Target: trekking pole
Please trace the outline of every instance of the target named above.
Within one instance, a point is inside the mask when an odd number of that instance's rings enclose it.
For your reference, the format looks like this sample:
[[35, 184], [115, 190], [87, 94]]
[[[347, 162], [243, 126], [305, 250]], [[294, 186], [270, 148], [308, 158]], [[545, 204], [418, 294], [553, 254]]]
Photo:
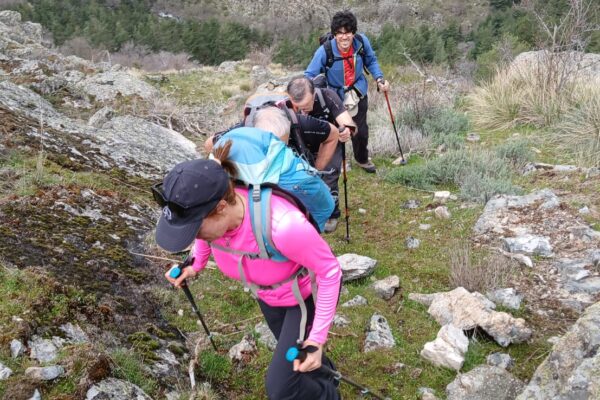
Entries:
[[346, 152], [345, 141], [342, 145], [342, 165], [343, 179], [344, 193], [345, 213], [346, 231], [346, 235], [345, 240], [350, 244], [349, 223], [349, 217], [348, 200], [347, 179], [346, 156]]
[[388, 109], [393, 127], [394, 131], [401, 157], [402, 158], [401, 165], [406, 165], [407, 163], [406, 159], [404, 157], [401, 147], [397, 130], [394, 117], [391, 108], [387, 91], [383, 91], [386, 99]]
[[[187, 284], [186, 280], [184, 280], [181, 285], [181, 287], [189, 301], [193, 310], [196, 314], [200, 321], [202, 326], [210, 341], [215, 351], [218, 351], [217, 347], [213, 340], [212, 335], [207, 326], [202, 315], [197, 306], [194, 299], [192, 294]], [[171, 269], [169, 276], [174, 279], [180, 276], [184, 268], [189, 267], [193, 261], [193, 257], [188, 256], [180, 266]]]
[[[368, 388], [345, 377], [338, 371], [336, 371], [324, 365], [321, 365], [320, 369], [324, 372], [332, 376], [336, 380], [345, 382], [351, 385], [360, 390], [361, 395], [369, 395], [376, 399], [381, 400], [390, 400], [390, 398], [386, 397], [385, 398], [373, 392]], [[303, 361], [305, 360], [308, 352], [311, 352], [317, 349], [313, 346], [308, 346], [304, 349], [300, 349], [296, 346], [292, 346], [294, 347], [290, 347], [286, 353], [286, 361], [292, 362], [296, 359]], [[314, 347], [314, 350], [310, 349]]]

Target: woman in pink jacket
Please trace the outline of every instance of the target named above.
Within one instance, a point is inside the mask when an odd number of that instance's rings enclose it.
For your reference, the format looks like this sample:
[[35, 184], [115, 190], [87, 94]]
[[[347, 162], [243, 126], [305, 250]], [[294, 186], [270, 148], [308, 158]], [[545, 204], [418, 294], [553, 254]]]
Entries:
[[[252, 229], [248, 208], [248, 195], [246, 189], [234, 187], [235, 166], [227, 160], [230, 146], [226, 145], [215, 150], [215, 159], [186, 161], [175, 166], [164, 179], [160, 193], [165, 206], [157, 227], [156, 242], [167, 251], [179, 253], [194, 243], [192, 268], [185, 268], [177, 280], [165, 275], [178, 288], [186, 278], [193, 277], [204, 268], [211, 253], [223, 274], [237, 280], [243, 279], [263, 289], [257, 289], [258, 303], [269, 327], [278, 341], [266, 378], [266, 388], [269, 399], [339, 399], [337, 389], [332, 378], [319, 370], [320, 364], [332, 365], [322, 352], [336, 310], [341, 280], [341, 268], [330, 248], [302, 213], [294, 205], [274, 195], [271, 204], [272, 239], [277, 250], [289, 260], [280, 263], [269, 259], [242, 258], [242, 277], [237, 263], [241, 256], [222, 249], [233, 249], [243, 252], [258, 252], [258, 245]], [[293, 280], [288, 280], [302, 267], [314, 273], [318, 287], [316, 299], [311, 295], [311, 278], [307, 275], [298, 277], [299, 288], [306, 305], [308, 322], [302, 347], [311, 349], [304, 361], [295, 360], [293, 364], [286, 361], [285, 354], [288, 349], [296, 345], [302, 313], [292, 290]], [[274, 290], [269, 287], [285, 281]]]

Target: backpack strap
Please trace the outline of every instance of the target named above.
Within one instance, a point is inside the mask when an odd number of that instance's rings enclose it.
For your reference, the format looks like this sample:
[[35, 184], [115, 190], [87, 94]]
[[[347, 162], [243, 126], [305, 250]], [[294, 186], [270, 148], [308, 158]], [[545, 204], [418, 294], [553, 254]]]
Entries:
[[330, 113], [330, 111], [326, 103], [321, 89], [319, 88], [315, 88], [315, 92], [317, 96], [320, 106], [324, 113], [329, 117]]
[[278, 108], [283, 109], [291, 123], [290, 130], [290, 143], [297, 151], [297, 155], [307, 161], [310, 165], [314, 165], [315, 161], [313, 155], [304, 142], [302, 138], [302, 129], [299, 122], [298, 116], [291, 107], [284, 106]]
[[328, 71], [333, 65], [336, 60], [333, 53], [332, 44], [333, 39], [334, 38], [326, 40], [323, 44], [323, 45], [326, 55], [326, 61], [323, 72], [326, 74]]

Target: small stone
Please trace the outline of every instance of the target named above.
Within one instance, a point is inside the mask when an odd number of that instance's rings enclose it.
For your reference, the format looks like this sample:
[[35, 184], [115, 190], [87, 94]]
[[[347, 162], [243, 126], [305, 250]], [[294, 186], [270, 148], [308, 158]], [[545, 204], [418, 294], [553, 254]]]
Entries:
[[405, 364], [398, 362], [394, 364], [393, 368], [396, 372], [397, 371], [404, 369], [406, 366]]
[[491, 354], [487, 356], [486, 360], [488, 365], [499, 367], [507, 370], [511, 369], [514, 365], [514, 360], [509, 354], [496, 352]]
[[586, 173], [586, 179], [592, 178], [593, 177], [600, 176], [600, 168], [596, 167], [591, 167], [593, 168], [589, 168]]
[[233, 346], [229, 351], [229, 357], [232, 361], [243, 362], [247, 361], [249, 357], [256, 353], [257, 349], [254, 339], [251, 335], [245, 335], [241, 342]]
[[25, 347], [21, 341], [16, 339], [13, 339], [10, 344], [11, 350], [11, 357], [13, 358], [17, 358], [23, 354], [25, 350]]
[[377, 296], [385, 300], [388, 300], [392, 298], [396, 290], [400, 285], [400, 278], [396, 275], [392, 275], [382, 280], [376, 281], [372, 286]]
[[431, 224], [420, 224], [419, 227], [420, 230], [425, 230], [425, 231], [430, 229], [431, 228]]
[[466, 139], [469, 142], [476, 142], [480, 141], [480, 137], [477, 133], [471, 132], [472, 133], [468, 133]]
[[412, 379], [417, 379], [422, 373], [422, 369], [420, 368], [416, 368], [412, 370], [410, 375]]
[[438, 202], [445, 203], [446, 203], [450, 196], [450, 192], [448, 191], [436, 191], [438, 192], [434, 192], [434, 195], [433, 200]]
[[447, 207], [443, 206], [440, 206], [436, 208], [434, 212], [436, 217], [442, 219], [449, 219], [451, 216], [450, 212], [448, 211]]
[[395, 346], [395, 340], [388, 323], [385, 317], [375, 313], [371, 318], [364, 344], [364, 352], [367, 352], [379, 349], [392, 348]]
[[504, 289], [499, 289], [486, 293], [487, 297], [497, 305], [503, 306], [512, 309], [517, 310], [521, 307], [522, 296], [518, 294], [514, 288], [502, 288]]
[[184, 311], [183, 309], [179, 309], [177, 312], [177, 313], [179, 317], [183, 317], [184, 315]]
[[420, 202], [417, 200], [411, 199], [402, 204], [402, 208], [407, 209], [416, 209], [420, 206]]
[[85, 332], [80, 327], [69, 322], [59, 327], [61, 331], [63, 331], [72, 343], [77, 343], [77, 344], [89, 342], [89, 338]]
[[351, 323], [350, 322], [345, 316], [336, 313], [334, 317], [333, 322], [334, 326], [339, 327], [345, 327], [349, 325]]
[[341, 305], [343, 307], [352, 307], [356, 306], [367, 305], [367, 300], [363, 297], [359, 295], [357, 295], [352, 299], [346, 302]]
[[586, 206], [583, 207], [578, 210], [579, 213], [583, 215], [587, 215], [590, 214], [590, 211], [588, 207]]
[[258, 338], [259, 342], [263, 343], [271, 352], [276, 348], [277, 344], [277, 340], [265, 322], [261, 322], [254, 326], [254, 330], [258, 333], [259, 337]]
[[35, 389], [35, 390], [32, 396], [29, 400], [42, 400], [42, 398], [41, 394], [38, 389]]
[[34, 336], [28, 343], [28, 347], [31, 349], [30, 354], [30, 358], [35, 359], [43, 363], [52, 361], [57, 358], [58, 354], [58, 349], [56, 345], [53, 341]]
[[577, 166], [571, 165], [555, 165], [553, 168], [554, 171], [559, 172], [573, 172], [578, 170], [579, 169]]
[[64, 368], [61, 366], [54, 365], [56, 366], [40, 367], [30, 367], [25, 370], [25, 375], [33, 379], [43, 381], [47, 381], [55, 379], [60, 376], [64, 373]]
[[417, 249], [420, 245], [420, 240], [411, 236], [405, 240], [405, 244], [408, 249]]
[[363, 215], [367, 213], [367, 210], [363, 209], [364, 208], [359, 208], [358, 211], [359, 214], [363, 214]]
[[435, 392], [433, 389], [425, 387], [420, 387], [417, 392], [421, 400], [437, 400], [437, 397], [435, 396]]
[[394, 165], [401, 165], [406, 164], [407, 160], [401, 156], [397, 158], [391, 163]]
[[0, 362], [0, 381], [8, 379], [12, 374], [13, 371], [9, 368]]

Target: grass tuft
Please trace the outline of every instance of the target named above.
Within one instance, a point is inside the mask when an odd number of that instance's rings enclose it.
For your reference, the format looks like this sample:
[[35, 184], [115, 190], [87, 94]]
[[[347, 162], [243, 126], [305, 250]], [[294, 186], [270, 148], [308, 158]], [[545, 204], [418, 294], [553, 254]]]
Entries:
[[491, 254], [483, 258], [478, 260], [473, 257], [468, 243], [458, 243], [454, 246], [450, 247], [450, 282], [453, 287], [462, 287], [470, 291], [475, 291], [484, 294], [488, 291], [504, 287], [508, 282], [515, 269], [515, 265], [510, 259], [498, 254]]

